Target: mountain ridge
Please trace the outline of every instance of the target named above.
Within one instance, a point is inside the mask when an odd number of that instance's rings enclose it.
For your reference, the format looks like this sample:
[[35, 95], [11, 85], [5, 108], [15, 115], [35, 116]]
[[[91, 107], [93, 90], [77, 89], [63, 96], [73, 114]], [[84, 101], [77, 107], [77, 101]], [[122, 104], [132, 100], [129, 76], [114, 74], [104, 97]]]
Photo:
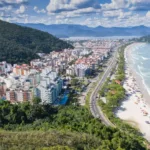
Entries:
[[126, 27], [105, 27], [101, 26], [93, 27], [89, 27], [85, 25], [71, 24], [53, 24], [49, 25], [41, 24], [34, 24], [31, 23], [27, 24], [20, 24], [18, 25], [25, 26], [33, 28], [47, 32], [52, 34], [58, 37], [80, 37], [91, 36], [95, 37], [112, 36], [142, 36], [150, 34], [150, 27], [145, 26], [141, 25], [142, 26]]

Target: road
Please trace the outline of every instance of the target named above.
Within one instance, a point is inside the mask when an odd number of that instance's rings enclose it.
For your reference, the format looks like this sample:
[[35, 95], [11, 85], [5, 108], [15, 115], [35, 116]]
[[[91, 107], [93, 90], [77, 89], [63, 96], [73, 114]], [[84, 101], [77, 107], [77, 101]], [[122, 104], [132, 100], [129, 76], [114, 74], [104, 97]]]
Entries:
[[95, 118], [99, 118], [106, 126], [114, 126], [109, 120], [103, 113], [100, 107], [97, 103], [97, 98], [96, 98], [99, 91], [102, 87], [103, 84], [107, 79], [110, 74], [111, 70], [112, 72], [112, 68], [114, 68], [116, 66], [117, 62], [117, 53], [118, 55], [117, 51], [118, 47], [117, 47], [115, 52], [114, 53], [107, 66], [108, 66], [104, 71], [104, 73], [101, 79], [99, 80], [97, 85], [93, 91], [90, 97], [90, 109], [92, 114]]

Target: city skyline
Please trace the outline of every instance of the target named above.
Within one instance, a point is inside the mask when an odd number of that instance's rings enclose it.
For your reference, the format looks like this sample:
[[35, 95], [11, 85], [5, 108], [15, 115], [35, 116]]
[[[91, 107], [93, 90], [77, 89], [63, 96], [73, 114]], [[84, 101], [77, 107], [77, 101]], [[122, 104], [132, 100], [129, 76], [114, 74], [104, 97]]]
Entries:
[[45, 1], [37, 0], [2, 0], [0, 3], [0, 19], [6, 21], [16, 23], [32, 23], [55, 24], [78, 24], [90, 26], [94, 27], [99, 25], [109, 27], [115, 26], [118, 27], [133, 26], [137, 26], [141, 25], [150, 26], [150, 1], [144, 0], [43, 0]]

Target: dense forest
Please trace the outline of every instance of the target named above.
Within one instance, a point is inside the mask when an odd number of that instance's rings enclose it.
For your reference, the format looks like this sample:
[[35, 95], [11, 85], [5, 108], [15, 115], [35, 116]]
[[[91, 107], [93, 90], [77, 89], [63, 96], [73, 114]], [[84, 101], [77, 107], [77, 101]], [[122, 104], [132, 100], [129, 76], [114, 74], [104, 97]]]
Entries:
[[59, 51], [66, 48], [73, 48], [72, 45], [69, 44], [64, 41], [61, 40], [48, 33], [44, 32], [38, 30], [25, 27], [23, 27], [13, 24], [5, 22], [0, 20], [0, 61], [7, 61], [10, 63], [27, 63], [31, 60], [38, 57], [36, 53], [42, 52], [44, 53], [48, 53], [52, 51]]
[[97, 150], [95, 149], [102, 150], [146, 150], [143, 138], [137, 135], [133, 132], [127, 133], [116, 128], [107, 127], [98, 120], [94, 118], [86, 107], [70, 105], [63, 107], [56, 107], [48, 105], [41, 105], [37, 103], [33, 103], [32, 105], [29, 103], [15, 104], [13, 105], [5, 101], [1, 101], [0, 106], [0, 123], [1, 127], [0, 134], [1, 139], [0, 142], [0, 149], [14, 150], [18, 149], [22, 150], [35, 149], [39, 149], [48, 150], [52, 149], [61, 150]]

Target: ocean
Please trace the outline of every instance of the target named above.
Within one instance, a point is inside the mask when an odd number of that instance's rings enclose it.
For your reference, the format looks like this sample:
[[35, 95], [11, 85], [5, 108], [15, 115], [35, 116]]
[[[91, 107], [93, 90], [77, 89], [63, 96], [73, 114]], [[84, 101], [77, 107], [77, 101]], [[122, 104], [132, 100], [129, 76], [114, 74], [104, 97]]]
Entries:
[[130, 55], [131, 55], [132, 61], [130, 65], [132, 65], [132, 67], [136, 72], [142, 79], [143, 85], [144, 83], [145, 88], [149, 94], [150, 96], [150, 44], [145, 43], [141, 43], [139, 44], [138, 44], [133, 47], [132, 47]]

